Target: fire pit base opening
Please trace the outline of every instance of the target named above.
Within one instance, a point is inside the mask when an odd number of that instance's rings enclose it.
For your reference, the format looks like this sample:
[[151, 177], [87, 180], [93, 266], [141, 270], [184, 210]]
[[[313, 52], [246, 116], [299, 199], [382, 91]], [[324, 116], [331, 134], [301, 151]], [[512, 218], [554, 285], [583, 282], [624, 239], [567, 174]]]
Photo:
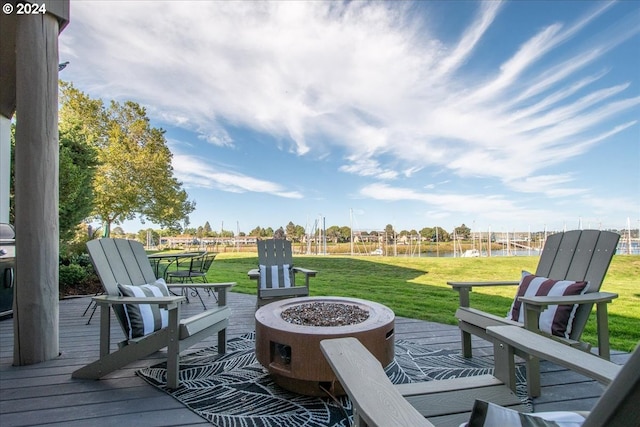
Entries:
[[[286, 389], [300, 394], [321, 396], [326, 394], [323, 388], [336, 395], [345, 394], [332, 371], [320, 349], [320, 341], [331, 338], [350, 337], [358, 338], [381, 363], [385, 367], [394, 359], [394, 314], [389, 308], [377, 303], [359, 299], [340, 297], [305, 297], [278, 301], [261, 307], [256, 313], [256, 355], [258, 360], [270, 373], [277, 384]], [[291, 322], [291, 314], [303, 312], [302, 317], [322, 317], [322, 323], [336, 324], [339, 326], [316, 326]], [[323, 305], [337, 305], [344, 305], [343, 309], [331, 310], [339, 313], [334, 320], [328, 319], [329, 315], [325, 313], [305, 314], [310, 311], [324, 309]], [[358, 323], [345, 324], [345, 318], [359, 318]], [[288, 320], [283, 318], [284, 311]], [[298, 320], [294, 322], [306, 323]]]

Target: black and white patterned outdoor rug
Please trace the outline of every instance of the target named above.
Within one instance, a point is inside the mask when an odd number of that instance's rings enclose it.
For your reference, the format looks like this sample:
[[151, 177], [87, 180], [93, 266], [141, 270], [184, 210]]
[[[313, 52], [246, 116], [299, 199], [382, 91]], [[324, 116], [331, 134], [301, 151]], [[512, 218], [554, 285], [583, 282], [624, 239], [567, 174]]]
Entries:
[[[353, 409], [347, 397], [339, 397], [337, 402], [329, 398], [303, 396], [287, 391], [276, 385], [255, 357], [255, 337], [253, 333], [228, 341], [227, 354], [220, 356], [215, 347], [205, 349], [180, 357], [180, 387], [175, 390], [166, 390], [166, 363], [139, 370], [138, 374], [153, 385], [163, 390], [214, 425], [222, 427], [276, 427], [285, 426], [326, 427], [348, 427]], [[403, 340], [395, 340], [395, 360], [386, 368], [386, 373], [394, 384], [493, 374], [493, 363], [482, 358], [464, 359], [458, 350], [431, 350], [426, 346]], [[526, 391], [524, 367], [517, 367], [518, 394], [526, 404]]]

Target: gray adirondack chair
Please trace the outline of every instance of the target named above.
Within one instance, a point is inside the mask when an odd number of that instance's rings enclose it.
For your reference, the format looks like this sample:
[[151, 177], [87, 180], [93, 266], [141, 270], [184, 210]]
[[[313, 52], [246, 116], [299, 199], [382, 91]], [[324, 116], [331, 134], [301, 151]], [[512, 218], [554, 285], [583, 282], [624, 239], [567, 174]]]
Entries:
[[[257, 281], [257, 307], [281, 299], [309, 295], [309, 279], [316, 276], [316, 271], [299, 267], [293, 265], [292, 249], [290, 241], [282, 239], [257, 240], [258, 258], [259, 269], [251, 269], [248, 273], [249, 278]], [[298, 273], [304, 274], [304, 285], [295, 283], [295, 279]]]
[[[458, 426], [468, 421], [475, 400], [480, 399], [519, 411], [510, 388], [515, 383], [505, 384], [511, 380], [506, 369], [499, 369], [500, 364], [507, 361], [505, 354], [511, 356], [511, 361], [506, 363], [513, 373], [513, 347], [508, 344], [496, 348], [501, 354], [496, 353], [496, 377], [489, 375], [397, 385], [392, 384], [378, 361], [355, 337], [323, 340], [319, 346], [350, 399], [354, 409], [354, 427], [384, 427], [407, 426], [421, 427], [444, 426]], [[640, 409], [637, 404], [640, 400], [640, 350], [636, 349], [624, 366], [618, 365], [522, 328], [511, 326], [489, 327], [495, 339], [510, 343], [521, 349], [534, 339], [536, 343], [537, 354], [563, 366], [595, 379], [608, 386], [584, 422], [583, 427], [640, 425]], [[510, 341], [516, 336], [516, 341]]]
[[[226, 329], [231, 312], [230, 308], [226, 306], [226, 290], [236, 283], [216, 283], [198, 284], [188, 283], [189, 287], [215, 288], [218, 293], [218, 306], [186, 319], [180, 319], [180, 305], [185, 300], [185, 296], [141, 297], [122, 297], [117, 285], [142, 285], [156, 282], [156, 277], [141, 243], [131, 240], [106, 238], [87, 242], [87, 247], [91, 260], [105, 290], [105, 294], [92, 298], [101, 309], [100, 324], [100, 358], [72, 373], [72, 378], [98, 379], [134, 361], [147, 356], [167, 346], [167, 387], [178, 388], [179, 353], [214, 333], [218, 333], [218, 352], [226, 353]], [[138, 338], [128, 338], [128, 324], [125, 313], [125, 304], [146, 304], [155, 305], [168, 310], [168, 326]], [[120, 342], [116, 351], [111, 352], [110, 324], [111, 308], [122, 327], [126, 339]]]
[[[578, 304], [569, 339], [554, 337], [570, 345], [590, 348], [579, 340], [595, 303], [597, 311], [598, 348], [601, 357], [608, 359], [610, 355], [607, 304], [617, 297], [617, 294], [599, 291], [615, 251], [620, 235], [612, 232], [593, 230], [574, 230], [551, 235], [546, 241], [536, 270], [535, 275], [557, 280], [588, 281], [589, 285], [585, 294], [571, 297], [564, 296], [556, 297], [548, 296], [520, 297], [525, 316], [524, 325], [470, 307], [469, 292], [475, 287], [518, 285], [519, 281], [489, 282], [448, 282], [459, 294], [459, 308], [455, 311], [462, 338], [462, 352], [465, 357], [472, 357], [471, 334], [492, 341], [486, 330], [487, 326], [518, 325], [537, 331], [540, 312], [550, 305]], [[528, 358], [527, 367], [529, 394], [537, 397], [540, 393], [539, 374], [539, 361], [535, 358]]]

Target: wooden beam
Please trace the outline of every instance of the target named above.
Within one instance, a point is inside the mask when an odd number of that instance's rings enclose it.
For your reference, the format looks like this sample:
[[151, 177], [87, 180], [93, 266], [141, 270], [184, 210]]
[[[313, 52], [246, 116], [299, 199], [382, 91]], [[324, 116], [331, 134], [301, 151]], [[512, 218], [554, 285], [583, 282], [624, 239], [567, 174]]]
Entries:
[[59, 165], [58, 118], [58, 45], [59, 21], [53, 14], [23, 15], [16, 24], [16, 141], [15, 164], [16, 252], [16, 285], [14, 293], [14, 365], [36, 364], [59, 356], [58, 305], [59, 222], [58, 217], [58, 169]]

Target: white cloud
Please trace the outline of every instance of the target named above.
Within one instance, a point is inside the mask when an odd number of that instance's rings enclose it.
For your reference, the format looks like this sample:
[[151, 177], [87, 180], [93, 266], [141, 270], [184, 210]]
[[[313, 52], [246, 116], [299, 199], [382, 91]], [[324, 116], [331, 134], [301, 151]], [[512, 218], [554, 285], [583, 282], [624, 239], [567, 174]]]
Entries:
[[214, 165], [209, 164], [197, 157], [183, 154], [178, 154], [173, 157], [172, 165], [177, 179], [183, 183], [186, 187], [195, 186], [205, 188], [214, 188], [228, 192], [241, 193], [245, 192], [266, 193], [285, 198], [301, 199], [303, 195], [297, 191], [288, 190], [279, 184], [269, 181], [261, 180], [238, 173], [222, 170]]
[[566, 174], [552, 175], [530, 176], [520, 180], [514, 180], [507, 182], [507, 185], [514, 190], [524, 193], [539, 193], [551, 198], [556, 198], [574, 196], [581, 194], [585, 194], [587, 190], [583, 188], [572, 188], [565, 186], [575, 181], [571, 174], [567, 173]]
[[457, 68], [465, 62], [483, 35], [490, 26], [496, 17], [503, 3], [502, 1], [489, 1], [480, 3], [478, 14], [475, 19], [463, 35], [460, 41], [450, 54], [444, 57], [438, 66], [436, 70], [437, 75], [449, 74], [457, 70]]
[[381, 168], [378, 161], [368, 158], [364, 158], [360, 159], [354, 159], [349, 164], [341, 166], [339, 170], [343, 172], [364, 176], [372, 177], [383, 180], [395, 179], [398, 175], [398, 173], [392, 170]]
[[515, 211], [518, 209], [512, 201], [501, 195], [484, 194], [474, 194], [434, 193], [417, 191], [410, 188], [395, 186], [391, 186], [387, 184], [372, 184], [364, 187], [360, 190], [362, 195], [374, 199], [389, 201], [419, 201], [442, 211], [455, 212], [469, 212], [473, 211], [479, 214], [498, 211], [509, 212]]
[[[455, 47], [446, 50], [437, 40], [424, 40], [430, 30], [411, 15], [411, 8], [382, 2], [271, 2], [263, 3], [191, 2], [160, 2], [152, 8], [146, 2], [123, 2], [75, 3], [75, 26], [99, 27], [101, 31], [87, 31], [88, 40], [63, 40], [62, 51], [78, 53], [88, 43], [99, 57], [77, 59], [112, 83], [102, 90], [124, 96], [135, 95], [162, 111], [163, 116], [180, 117], [172, 123], [196, 128], [208, 142], [218, 145], [234, 144], [223, 123], [245, 126], [280, 137], [290, 137], [293, 151], [302, 156], [316, 149], [314, 135], [330, 136], [330, 143], [348, 148], [350, 158], [376, 157], [385, 152], [404, 159], [419, 153], [443, 148], [433, 140], [444, 137], [476, 145], [486, 145], [489, 135], [502, 134], [492, 148], [498, 158], [510, 153], [502, 139], [517, 138], [529, 143], [515, 128], [501, 125], [514, 109], [488, 114], [485, 104], [502, 105], [504, 91], [522, 88], [525, 99], [558, 83], [607, 50], [593, 45], [582, 60], [563, 61], [547, 79], [520, 80], [522, 73], [541, 59], [544, 55], [579, 32], [609, 6], [600, 6], [566, 30], [559, 24], [550, 25], [525, 42], [501, 67], [494, 80], [469, 88], [465, 77], [452, 74], [467, 60], [500, 11], [501, 2], [479, 3], [477, 14]], [[534, 119], [547, 121], [562, 118], [562, 112], [577, 107], [572, 103]], [[431, 161], [445, 165], [447, 155], [436, 155]], [[450, 143], [454, 154], [459, 146]]]
[[[609, 51], [640, 32], [632, 18], [559, 55], [557, 51], [579, 36], [593, 34], [593, 25], [614, 3], [585, 4], [586, 14], [569, 22], [552, 22], [520, 40], [481, 76], [470, 73], [468, 65], [482, 48], [482, 40], [498, 24], [505, 9], [503, 2], [478, 2], [476, 12], [450, 43], [415, 12], [410, 2], [297, 2], [104, 1], [73, 3], [73, 21], [61, 36], [61, 52], [78, 69], [76, 85], [108, 99], [131, 99], [153, 107], [148, 111], [164, 122], [196, 132], [208, 143], [224, 147], [249, 143], [233, 139], [231, 127], [245, 127], [268, 136], [279, 148], [297, 155], [324, 158], [331, 152], [341, 156], [339, 171], [373, 180], [409, 182], [429, 168], [461, 177], [489, 177], [508, 191], [562, 198], [585, 193], [569, 176], [548, 170], [580, 155], [602, 141], [638, 123], [634, 120], [616, 118], [640, 105], [637, 90], [626, 81], [603, 84], [612, 73], [603, 58]], [[175, 155], [175, 170], [185, 184], [241, 192], [263, 192], [289, 198], [302, 198], [303, 194], [272, 182], [218, 169], [191, 156]], [[435, 206], [434, 211], [444, 212], [476, 210], [514, 215], [520, 207], [500, 196], [441, 195], [375, 184], [363, 188], [361, 195], [377, 200], [413, 200]], [[88, 90], [82, 81], [93, 82]]]

